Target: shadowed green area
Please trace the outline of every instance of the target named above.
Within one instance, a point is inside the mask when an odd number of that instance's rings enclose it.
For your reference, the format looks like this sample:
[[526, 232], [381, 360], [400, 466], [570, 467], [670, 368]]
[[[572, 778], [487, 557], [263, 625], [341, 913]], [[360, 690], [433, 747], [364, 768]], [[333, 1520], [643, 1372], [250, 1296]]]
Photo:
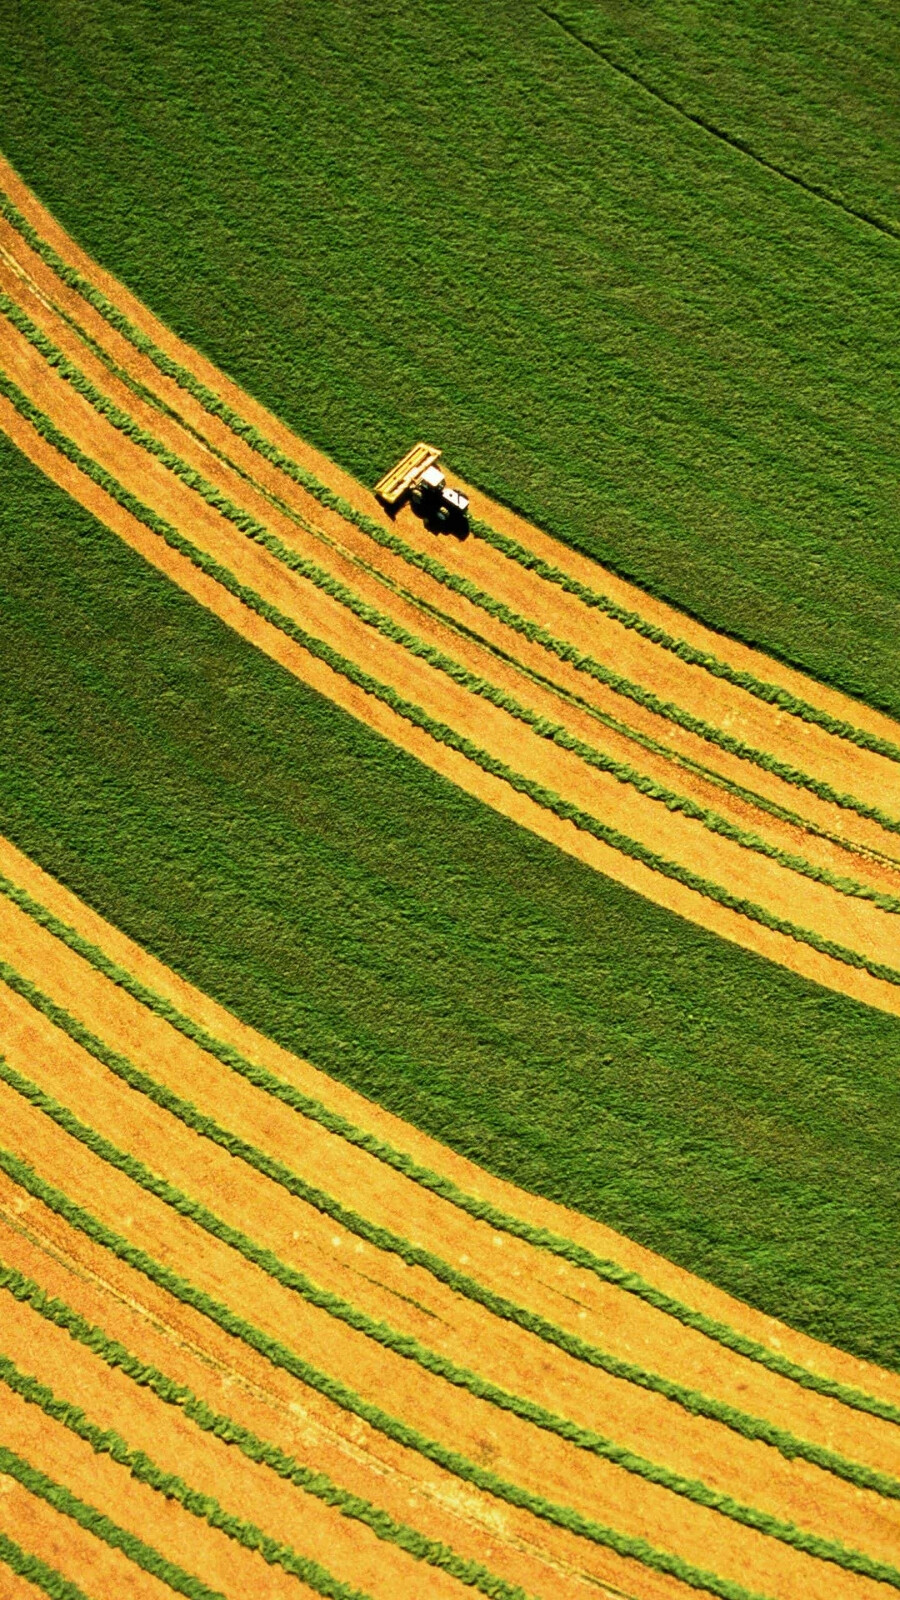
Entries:
[[900, 1022], [808, 984], [652, 906], [482, 807], [291, 678], [146, 565], [0, 439], [0, 828], [110, 919], [256, 1027], [503, 1176], [597, 1216], [799, 1327], [900, 1367], [895, 1311], [900, 1284], [895, 1238]]
[[458, 469], [558, 533], [698, 615], [900, 715], [900, 536], [895, 366], [900, 320], [896, 286], [900, 241], [821, 199], [690, 121], [565, 31], [547, 12], [558, 9], [615, 60], [761, 154], [862, 208], [896, 215], [897, 23], [887, 12], [825, 0], [810, 26], [798, 7], [732, 5], [721, 19], [708, 4], [471, 6], [466, 0], [259, 1], [255, 6], [169, 0], [25, 0], [5, 22], [0, 77], [5, 151], [71, 230], [175, 327], [308, 436], [370, 482], [414, 437], [435, 437]]

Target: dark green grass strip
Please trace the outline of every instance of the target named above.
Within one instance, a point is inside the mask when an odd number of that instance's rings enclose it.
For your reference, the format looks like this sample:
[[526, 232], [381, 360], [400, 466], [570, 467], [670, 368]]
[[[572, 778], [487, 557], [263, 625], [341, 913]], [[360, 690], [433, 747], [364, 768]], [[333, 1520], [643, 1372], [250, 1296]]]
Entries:
[[0, 1532], [0, 1562], [6, 1565], [17, 1575], [29, 1582], [53, 1600], [90, 1600], [81, 1588], [35, 1555], [25, 1551], [4, 1533]]
[[262, 1246], [106, 1139], [39, 1087], [0, 1059], [0, 1078], [71, 1137], [144, 1190], [230, 1248], [291, 1292], [384, 1348], [450, 1384], [656, 1486], [813, 1557], [900, 1588], [900, 1569], [875, 1561], [861, 1553], [814, 1535], [709, 1487], [701, 1480], [687, 1478], [618, 1444], [606, 1436], [583, 1427], [493, 1383], [425, 1346], [420, 1340], [368, 1315], [338, 1295], [315, 1284], [306, 1274], [282, 1261], [270, 1248]]
[[62, 1515], [68, 1517], [111, 1548], [119, 1550], [138, 1567], [154, 1576], [175, 1592], [184, 1595], [189, 1600], [226, 1600], [225, 1596], [209, 1587], [198, 1578], [186, 1572], [132, 1533], [122, 1528], [106, 1515], [75, 1496], [63, 1485], [58, 1483], [0, 1443], [0, 1472], [14, 1478], [28, 1491], [46, 1502]]
[[738, 1354], [804, 1387], [835, 1399], [850, 1407], [900, 1425], [900, 1409], [864, 1392], [815, 1373], [656, 1288], [641, 1276], [551, 1231], [534, 1226], [469, 1193], [376, 1136], [361, 1129], [314, 1097], [309, 1096], [216, 1038], [127, 971], [11, 881], [0, 875], [0, 891], [32, 918], [109, 979], [205, 1051], [255, 1085], [290, 1106], [297, 1114], [307, 1117], [479, 1221], [582, 1268]]
[[[779, 687], [732, 667], [710, 653], [700, 651], [597, 592], [587, 588], [481, 522], [476, 524], [475, 531], [511, 557], [553, 583], [561, 583], [590, 605], [601, 607], [608, 615], [686, 661], [739, 686], [760, 699], [810, 723], [817, 724], [835, 736], [900, 763], [900, 746], [813, 706]], [[0, 212], [44, 262], [162, 372], [188, 392], [210, 413], [224, 421], [236, 435], [277, 465], [282, 465], [283, 453], [217, 395], [147, 337], [84, 276], [66, 263], [23, 217], [4, 192], [0, 190]], [[294, 473], [323, 503], [330, 504], [344, 515], [353, 509], [292, 462]]]
[[363, 1498], [340, 1488], [324, 1474], [305, 1466], [273, 1444], [261, 1439], [226, 1415], [213, 1410], [187, 1386], [176, 1382], [153, 1365], [145, 1363], [58, 1298], [48, 1296], [38, 1283], [0, 1261], [0, 1288], [64, 1331], [113, 1370], [120, 1371], [136, 1385], [147, 1388], [164, 1403], [174, 1407], [203, 1431], [210, 1433], [239, 1449], [249, 1460], [265, 1466], [291, 1484], [368, 1527], [380, 1540], [395, 1544], [416, 1559], [444, 1572], [492, 1600], [528, 1600], [524, 1590], [493, 1574], [479, 1563], [458, 1556], [448, 1545], [428, 1538], [412, 1527], [395, 1521], [389, 1514]]
[[68, 439], [18, 389], [5, 374], [0, 374], [0, 390], [37, 432], [135, 517], [229, 592], [311, 654], [416, 727], [553, 814], [628, 857], [756, 923], [882, 981], [900, 986], [900, 971], [800, 927], [661, 856], [565, 800], [546, 787], [518, 773], [365, 672], [274, 607], [125, 490], [116, 480]]
[[474, 695], [483, 698], [524, 724], [540, 736], [665, 807], [700, 823], [709, 831], [849, 897], [867, 899], [889, 913], [900, 913], [900, 900], [788, 852], [675, 791], [571, 734], [564, 726], [538, 714], [501, 689], [403, 627], [312, 560], [300, 556], [255, 517], [246, 512], [108, 398], [63, 353], [8, 295], [0, 291], [0, 311], [74, 390], [119, 431], [164, 464], [175, 475], [246, 536], [262, 546], [281, 563], [319, 589], [366, 624]]
[[216, 1498], [191, 1488], [179, 1475], [165, 1472], [142, 1451], [130, 1448], [122, 1436], [90, 1422], [81, 1408], [58, 1397], [35, 1376], [23, 1373], [12, 1360], [0, 1352], [0, 1380], [13, 1392], [87, 1443], [97, 1455], [107, 1455], [138, 1482], [146, 1485], [252, 1552], [257, 1553], [271, 1566], [278, 1566], [328, 1600], [369, 1600], [368, 1594], [337, 1579], [316, 1561], [300, 1555], [291, 1547], [267, 1535], [256, 1526], [224, 1510]]
[[316, 1369], [300, 1356], [146, 1254], [69, 1199], [12, 1152], [0, 1147], [0, 1167], [14, 1182], [62, 1218], [180, 1300], [308, 1386], [407, 1448], [413, 1449], [447, 1471], [491, 1495], [626, 1557], [726, 1600], [765, 1600], [731, 1581], [696, 1568], [676, 1555], [656, 1549], [643, 1539], [620, 1533], [569, 1507], [557, 1505], [504, 1479], [394, 1418], [341, 1383]]
[[487, 1288], [430, 1251], [366, 1219], [361, 1214], [310, 1183], [282, 1163], [224, 1127], [114, 1051], [1, 959], [0, 979], [137, 1093], [141, 1094], [196, 1132], [374, 1247], [398, 1256], [408, 1265], [421, 1268], [455, 1292], [561, 1350], [574, 1359], [668, 1399], [690, 1413], [720, 1423], [748, 1439], [769, 1445], [789, 1460], [802, 1459], [855, 1485], [889, 1498], [900, 1499], [900, 1481], [808, 1441], [770, 1423], [611, 1354]]

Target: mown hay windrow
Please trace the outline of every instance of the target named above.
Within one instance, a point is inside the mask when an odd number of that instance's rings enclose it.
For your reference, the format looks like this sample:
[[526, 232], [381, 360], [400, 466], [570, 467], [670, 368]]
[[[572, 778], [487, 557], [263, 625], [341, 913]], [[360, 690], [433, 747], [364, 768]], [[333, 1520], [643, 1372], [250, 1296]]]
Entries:
[[[153, 1177], [131, 1158], [120, 1155], [101, 1137], [85, 1127], [43, 1093], [30, 1086], [8, 1069], [3, 1069], [3, 1076], [48, 1116], [102, 1158], [123, 1171], [149, 1193], [156, 1194], [180, 1214], [189, 1217], [207, 1232], [227, 1243], [263, 1270], [267, 1276], [300, 1294], [311, 1305], [316, 1305], [380, 1344], [384, 1350], [394, 1350], [406, 1360], [413, 1359], [425, 1370], [440, 1376], [501, 1408], [496, 1416], [512, 1413], [536, 1423], [595, 1451], [600, 1447], [607, 1456], [609, 1447], [602, 1447], [598, 1441], [590, 1445], [582, 1431], [550, 1418], [546, 1412], [530, 1403], [524, 1405], [509, 1394], [503, 1394], [490, 1385], [466, 1375], [459, 1369], [423, 1349], [417, 1342], [396, 1335], [382, 1323], [376, 1323], [338, 1300], [335, 1296], [317, 1289], [304, 1275], [286, 1267], [269, 1251], [258, 1246], [184, 1196], [180, 1196], [166, 1183]], [[738, 1542], [738, 1535], [733, 1530], [724, 1545], [713, 1523], [709, 1523], [699, 1508], [691, 1515], [697, 1529], [684, 1525], [680, 1516], [664, 1536], [686, 1549], [694, 1548], [694, 1562], [651, 1550], [649, 1555], [640, 1555], [653, 1565], [677, 1575], [694, 1573], [687, 1579], [722, 1595], [732, 1594], [736, 1600], [741, 1588], [733, 1579], [715, 1578], [697, 1566], [697, 1554], [717, 1550], [716, 1564], [720, 1572], [731, 1564], [731, 1552]], [[719, 1498], [717, 1504], [726, 1514], [759, 1527], [817, 1558], [836, 1563], [838, 1567], [875, 1577], [882, 1582], [891, 1569], [856, 1552], [848, 1552], [807, 1537], [781, 1525], [781, 1532], [773, 1519], [742, 1511]], [[567, 1470], [560, 1476], [559, 1467], [552, 1467], [554, 1452], [545, 1445], [536, 1451], [530, 1449], [525, 1435], [519, 1434], [516, 1448], [517, 1476], [522, 1476], [526, 1456], [533, 1456], [533, 1465], [526, 1474], [540, 1483], [549, 1472], [548, 1482], [575, 1488]], [[555, 1520], [564, 1516], [564, 1523], [602, 1544], [610, 1543], [610, 1529], [589, 1512], [563, 1510], [545, 1502], [538, 1492], [542, 1507], [540, 1514]], [[767, 1562], [775, 1562], [774, 1547], [767, 1543], [765, 1551], [741, 1537], [742, 1561], [749, 1565], [733, 1569], [742, 1573], [762, 1572]], [[783, 1547], [776, 1561], [787, 1585], [785, 1594], [803, 1594], [803, 1567]], [[649, 1488], [649, 1479], [646, 1487], [641, 1490], [641, 1500], [646, 1502], [647, 1521], [639, 1520], [639, 1526], [662, 1531], [667, 1525], [666, 1507]], [[581, 1480], [577, 1497], [583, 1506], [608, 1505], [607, 1495], [601, 1492], [598, 1502], [587, 1490], [588, 1477], [600, 1490], [602, 1478], [585, 1464], [579, 1475]], [[633, 1554], [647, 1550], [645, 1535], [615, 1535], [626, 1540], [625, 1547], [613, 1541], [613, 1546]], [[352, 1368], [357, 1374], [372, 1363], [357, 1344]], [[517, 1431], [505, 1421], [502, 1427], [491, 1423], [486, 1424], [499, 1438], [505, 1433], [511, 1440]], [[654, 1468], [651, 1481], [675, 1488], [676, 1479]], [[419, 1400], [406, 1389], [399, 1409], [409, 1414]], [[439, 1395], [433, 1390], [428, 1403], [428, 1416], [435, 1416], [435, 1402], [440, 1409]], [[457, 1433], [462, 1420], [462, 1409], [458, 1406], [454, 1415], [453, 1432]], [[388, 1376], [388, 1368], [384, 1365], [379, 1383], [380, 1393], [387, 1393], [387, 1386], [381, 1387]], [[677, 1493], [697, 1494], [683, 1483]], [[842, 1580], [836, 1577], [833, 1585], [836, 1593], [841, 1592]], [[524, 1492], [538, 1505], [534, 1487]], [[417, 1447], [429, 1453], [433, 1447], [423, 1445], [420, 1438]], [[618, 1518], [624, 1518], [624, 1507], [619, 1499]], [[636, 1470], [637, 1463], [632, 1462], [626, 1470]], [[308, 1324], [307, 1340], [313, 1331], [312, 1324]], [[329, 1355], [329, 1364], [334, 1368], [334, 1354]], [[440, 1446], [442, 1452], [447, 1460], [446, 1446]], [[713, 1504], [706, 1495], [704, 1503]]]
[[[891, 1498], [900, 1498], [900, 1482], [739, 1411], [614, 1357], [499, 1296], [428, 1251], [412, 1247], [408, 1241], [371, 1224], [354, 1211], [315, 1190], [288, 1168], [217, 1126], [191, 1106], [163, 1091], [122, 1057], [111, 1052], [6, 969], [4, 979], [120, 1077], [259, 1172], [306, 1201], [358, 1237], [412, 1265], [424, 1267], [429, 1274], [497, 1316], [524, 1329], [584, 1363], [680, 1404], [690, 1414], [727, 1424], [739, 1437], [764, 1441], [789, 1460], [802, 1459], [857, 1486]], [[679, 1430], [677, 1417], [654, 1418], [651, 1411], [634, 1408], [635, 1396], [607, 1393], [601, 1388], [596, 1395], [596, 1405], [615, 1418], [614, 1433], [619, 1442], [630, 1429], [633, 1450], [653, 1448], [684, 1468], [699, 1447], [693, 1472], [704, 1472], [721, 1483], [733, 1476], [738, 1494], [743, 1484], [756, 1505], [765, 1502], [791, 1508], [791, 1518], [808, 1521], [810, 1486], [802, 1481], [792, 1489], [787, 1477], [778, 1477], [775, 1463], [743, 1457], [734, 1439], [723, 1459], [722, 1438], [707, 1441], [713, 1456], [703, 1455], [701, 1428]], [[498, 1363], [503, 1341], [487, 1329], [480, 1333], [476, 1322], [463, 1335], [462, 1349], [484, 1373], [487, 1354], [502, 1383], [512, 1371], [521, 1390], [531, 1363], [527, 1348], [509, 1350], [506, 1367]], [[368, 1293], [353, 1270], [344, 1280], [334, 1276], [336, 1263], [327, 1246], [341, 1244], [341, 1237], [322, 1239], [317, 1248], [308, 1228], [304, 1233], [304, 1257], [322, 1281], [322, 1275], [344, 1283], [344, 1290], [363, 1304]], [[814, 1492], [820, 1529], [843, 1527], [847, 1509], [822, 1482]], [[579, 1385], [576, 1371], [562, 1374], [563, 1388], [557, 1401], [571, 1418], [578, 1403]], [[73, 1096], [78, 1093], [78, 1061], [67, 1056], [57, 1080]], [[431, 1310], [440, 1320], [430, 1336], [432, 1345], [444, 1322], [449, 1328], [456, 1314], [452, 1302], [432, 1303]], [[553, 1391], [550, 1359], [531, 1391], [547, 1403]], [[393, 1274], [375, 1262], [363, 1274], [368, 1283], [374, 1276], [390, 1287]], [[34, 1049], [46, 1067], [53, 1052], [52, 1038], [42, 1044], [37, 1038]], [[420, 1280], [418, 1287], [406, 1286], [406, 1294], [429, 1295], [427, 1285]], [[399, 1326], [403, 1319], [403, 1305], [394, 1301], [393, 1320]], [[853, 1516], [843, 1537], [865, 1537], [862, 1521], [857, 1535], [850, 1532]], [[249, 1220], [252, 1210], [245, 1205], [241, 1214]], [[628, 1451], [620, 1452], [618, 1459], [628, 1461]], [[281, 1249], [292, 1247], [286, 1235]], [[454, 1349], [444, 1336], [443, 1349]], [[873, 1526], [872, 1535], [878, 1540], [880, 1532]], [[138, 1149], [133, 1134], [129, 1146]], [[124, 1135], [128, 1118], [120, 1123]], [[877, 1521], [881, 1513], [870, 1507]]]
[[[0, 887], [8, 901], [28, 917], [38, 942], [40, 968], [60, 980], [62, 969], [46, 938], [48, 934], [79, 959], [64, 998], [77, 1007], [85, 991], [86, 971], [83, 962], [114, 985], [113, 991], [96, 990], [96, 1003], [106, 1018], [114, 1014], [116, 992], [123, 992], [221, 1064], [354, 1149], [364, 1153], [459, 1210], [462, 1215], [486, 1223], [496, 1237], [510, 1236], [579, 1266], [652, 1308], [726, 1347], [811, 1391], [892, 1423], [900, 1422], [900, 1407], [803, 1366], [667, 1294], [630, 1269], [578, 1243], [502, 1208], [407, 1154], [385, 1137], [368, 1131], [347, 1116], [373, 1118], [373, 1108], [342, 1095], [345, 1111], [332, 1109], [308, 1089], [341, 1094], [333, 1083], [314, 1073], [311, 1085], [296, 1081], [297, 1062], [259, 1037], [238, 1030], [239, 1049], [209, 1031], [162, 994], [175, 978], [93, 917], [7, 845], [8, 866], [20, 878], [33, 878], [34, 887], [80, 921], [88, 914], [89, 932], [121, 947], [119, 956], [146, 972], [154, 988], [108, 957], [105, 952], [8, 880], [0, 880]], [[34, 944], [27, 938], [29, 922], [4, 922], [4, 936], [28, 966], [34, 961]], [[176, 985], [176, 1000], [189, 1005], [194, 1015], [209, 1008], [209, 1002], [183, 984]], [[139, 1009], [122, 1040], [129, 1048], [146, 1029]], [[234, 1034], [234, 1019], [214, 1008], [207, 1020], [212, 1026]], [[280, 1072], [276, 1074], [242, 1052], [249, 1047], [256, 1059], [267, 1048]], [[381, 1116], [385, 1131], [416, 1142], [411, 1129], [399, 1129]], [[578, 1233], [584, 1232], [583, 1219], [566, 1213], [565, 1222]], [[156, 1067], [166, 1032], [161, 1033], [148, 1063]], [[633, 1257], [634, 1249], [627, 1240], [606, 1240]], [[832, 1431], [839, 1426], [839, 1413], [831, 1409], [826, 1426]], [[483, 1189], [487, 1176], [470, 1170], [466, 1175]], [[529, 1198], [521, 1193], [515, 1196], [517, 1207], [529, 1209]], [[582, 1300], [590, 1282], [571, 1284]], [[447, 1154], [430, 1145], [428, 1155], [447, 1161]], [[889, 1375], [872, 1368], [872, 1379], [889, 1380]], [[817, 1350], [815, 1356], [837, 1358], [838, 1352]], [[609, 1321], [610, 1304], [602, 1300], [602, 1315]], [[530, 1210], [543, 1214], [541, 1203], [530, 1201]], [[368, 1191], [372, 1180], [367, 1168], [363, 1181]], [[744, 1369], [740, 1382], [745, 1387], [749, 1374]], [[408, 1216], [408, 1202], [405, 1196], [402, 1214]], [[733, 1313], [745, 1310], [733, 1302]], [[671, 1330], [664, 1336], [671, 1347]], [[487, 1185], [499, 1193], [503, 1186]], [[658, 1272], [664, 1263], [652, 1263]], [[441, 1232], [447, 1227], [442, 1215]]]

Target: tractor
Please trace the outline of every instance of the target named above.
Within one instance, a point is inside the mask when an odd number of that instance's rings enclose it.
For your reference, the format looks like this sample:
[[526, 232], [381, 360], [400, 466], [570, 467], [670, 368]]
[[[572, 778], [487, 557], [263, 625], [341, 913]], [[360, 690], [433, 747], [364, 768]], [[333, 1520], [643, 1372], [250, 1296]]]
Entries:
[[438, 465], [441, 451], [424, 443], [418, 443], [376, 484], [374, 494], [390, 513], [394, 514], [406, 498], [430, 530], [451, 532], [464, 535], [467, 531], [468, 498], [459, 491], [447, 486], [445, 476]]

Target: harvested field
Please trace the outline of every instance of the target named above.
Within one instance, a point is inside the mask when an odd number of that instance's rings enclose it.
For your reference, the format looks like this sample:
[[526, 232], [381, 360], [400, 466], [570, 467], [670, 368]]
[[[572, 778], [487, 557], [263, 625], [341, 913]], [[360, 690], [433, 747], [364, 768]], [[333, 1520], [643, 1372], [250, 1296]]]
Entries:
[[[616, 505], [551, 459], [530, 500], [484, 476], [519, 506], [574, 499], [563, 542], [472, 485], [465, 538], [439, 537], [407, 505], [389, 517], [362, 483], [170, 328], [76, 242], [0, 155], [0, 1594], [58, 1600], [877, 1600], [900, 1590], [900, 1348], [896, 1321], [896, 1063], [900, 1062], [900, 722], [857, 487], [843, 457], [862, 413], [847, 408], [843, 367], [825, 395], [829, 333], [815, 297], [806, 303], [816, 353], [805, 383], [824, 397], [828, 449], [808, 419], [807, 387], [782, 392], [753, 357], [743, 405], [755, 384], [773, 415], [743, 424], [756, 458], [745, 482], [723, 433], [724, 477], [703, 464], [715, 433], [684, 414], [680, 465], [660, 434], [628, 491], [635, 559], [621, 562], [623, 529], [583, 524]], [[696, 187], [694, 134], [745, 159], [744, 145], [705, 122], [677, 52], [667, 91], [647, 90], [643, 55], [570, 6], [565, 17], [539, 12], [580, 83], [606, 69], [691, 130], [678, 159], [639, 122], [679, 204]], [[828, 254], [811, 224], [770, 249], [780, 293]], [[786, 453], [803, 437], [827, 486], [775, 506]], [[798, 206], [812, 199], [891, 239], [892, 226], [841, 197], [821, 162]], [[671, 307], [652, 334], [660, 364], [633, 388], [668, 415]], [[510, 409], [510, 471], [524, 484], [533, 422]], [[888, 451], [868, 422], [872, 504], [885, 500]], [[750, 628], [761, 559], [748, 544], [749, 517], [771, 554], [771, 585]], [[697, 523], [675, 550], [688, 481], [705, 509], [710, 553]], [[804, 515], [826, 509], [827, 596]], [[856, 329], [861, 267], [846, 258], [848, 326]], [[279, 300], [295, 269], [266, 280], [278, 344]], [[683, 564], [701, 595], [689, 617], [658, 596], [686, 599]], [[788, 178], [776, 153], [754, 158], [765, 185]], [[732, 239], [726, 272], [742, 283], [751, 260]], [[885, 404], [880, 374], [865, 380], [873, 415]]]
[[[894, 1379], [779, 1330], [804, 1364], [774, 1372], [627, 1292], [556, 1260], [584, 1308], [567, 1320], [534, 1245], [479, 1222], [277, 1097], [277, 1083], [324, 1087], [343, 1117], [352, 1110], [377, 1137], [397, 1126], [221, 1014], [5, 845], [3, 865], [20, 900], [2, 899], [4, 1085], [0, 1086], [6, 1149], [1, 1257], [5, 1271], [4, 1355], [20, 1373], [32, 1372], [63, 1401], [74, 1394], [92, 1429], [112, 1428], [154, 1464], [264, 1531], [277, 1548], [327, 1568], [329, 1548], [344, 1552], [338, 1577], [373, 1595], [402, 1592], [411, 1553], [392, 1549], [383, 1561], [366, 1525], [334, 1545], [334, 1508], [318, 1503], [309, 1517], [283, 1478], [269, 1491], [266, 1465], [224, 1446], [116, 1361], [110, 1382], [97, 1335], [71, 1349], [80, 1316], [153, 1369], [210, 1397], [210, 1359], [217, 1370], [216, 1410], [240, 1388], [239, 1426], [277, 1426], [273, 1448], [285, 1451], [278, 1371], [292, 1373], [288, 1394], [313, 1411], [301, 1434], [310, 1468], [336, 1421], [324, 1458], [350, 1474], [350, 1494], [366, 1485], [376, 1506], [387, 1461], [415, 1458], [427, 1530], [457, 1528], [447, 1476], [485, 1500], [494, 1572], [527, 1573], [555, 1563], [554, 1594], [595, 1579], [621, 1582], [623, 1548], [631, 1595], [679, 1592], [682, 1582], [717, 1592], [803, 1596], [825, 1558], [834, 1595], [881, 1594], [897, 1544], [900, 1456], [884, 1402], [859, 1400], [863, 1383], [889, 1396]], [[115, 1498], [124, 1467], [110, 1459], [93, 1494], [184, 1567], [189, 1547], [202, 1580], [228, 1591], [241, 1567], [225, 1533], [177, 1534], [186, 1516], [144, 1481]], [[12, 1404], [7, 1445], [42, 1470], [63, 1460], [71, 1490], [85, 1499], [90, 1444], [53, 1424], [52, 1442], [38, 1407]], [[214, 1024], [282, 1074], [252, 1081], [203, 1043]], [[265, 1151], [269, 1175], [174, 1113], [198, 1105], [247, 1150]], [[129, 962], [117, 983], [59, 936], [74, 923], [107, 961]], [[509, 1206], [549, 1221], [548, 1209], [478, 1175]], [[148, 1009], [150, 980], [176, 999], [178, 1013]], [[560, 1211], [553, 1223], [597, 1244], [583, 1220]], [[834, 1399], [804, 1385], [836, 1366]], [[447, 1167], [447, 1152], [418, 1138], [417, 1156]], [[226, 1307], [240, 1319], [226, 1348], [216, 1332]], [[670, 1268], [643, 1255], [642, 1270], [676, 1287]], [[710, 1290], [681, 1274], [676, 1285], [702, 1302]], [[471, 1511], [457, 1564], [473, 1557]], [[509, 1520], [509, 1483], [529, 1510]], [[205, 1031], [192, 1039], [172, 1023], [181, 1014]], [[675, 1396], [686, 1377], [696, 1398], [688, 1410]], [[305, 1186], [293, 1197], [283, 1187], [293, 1168]], [[757, 1421], [733, 1403], [752, 1393]], [[240, 1329], [259, 1329], [257, 1356]], [[46, 912], [28, 895], [49, 889]], [[179, 1097], [156, 1104], [147, 1088]], [[555, 1413], [567, 1438], [547, 1430]], [[517, 1303], [533, 1320], [515, 1324]]]

